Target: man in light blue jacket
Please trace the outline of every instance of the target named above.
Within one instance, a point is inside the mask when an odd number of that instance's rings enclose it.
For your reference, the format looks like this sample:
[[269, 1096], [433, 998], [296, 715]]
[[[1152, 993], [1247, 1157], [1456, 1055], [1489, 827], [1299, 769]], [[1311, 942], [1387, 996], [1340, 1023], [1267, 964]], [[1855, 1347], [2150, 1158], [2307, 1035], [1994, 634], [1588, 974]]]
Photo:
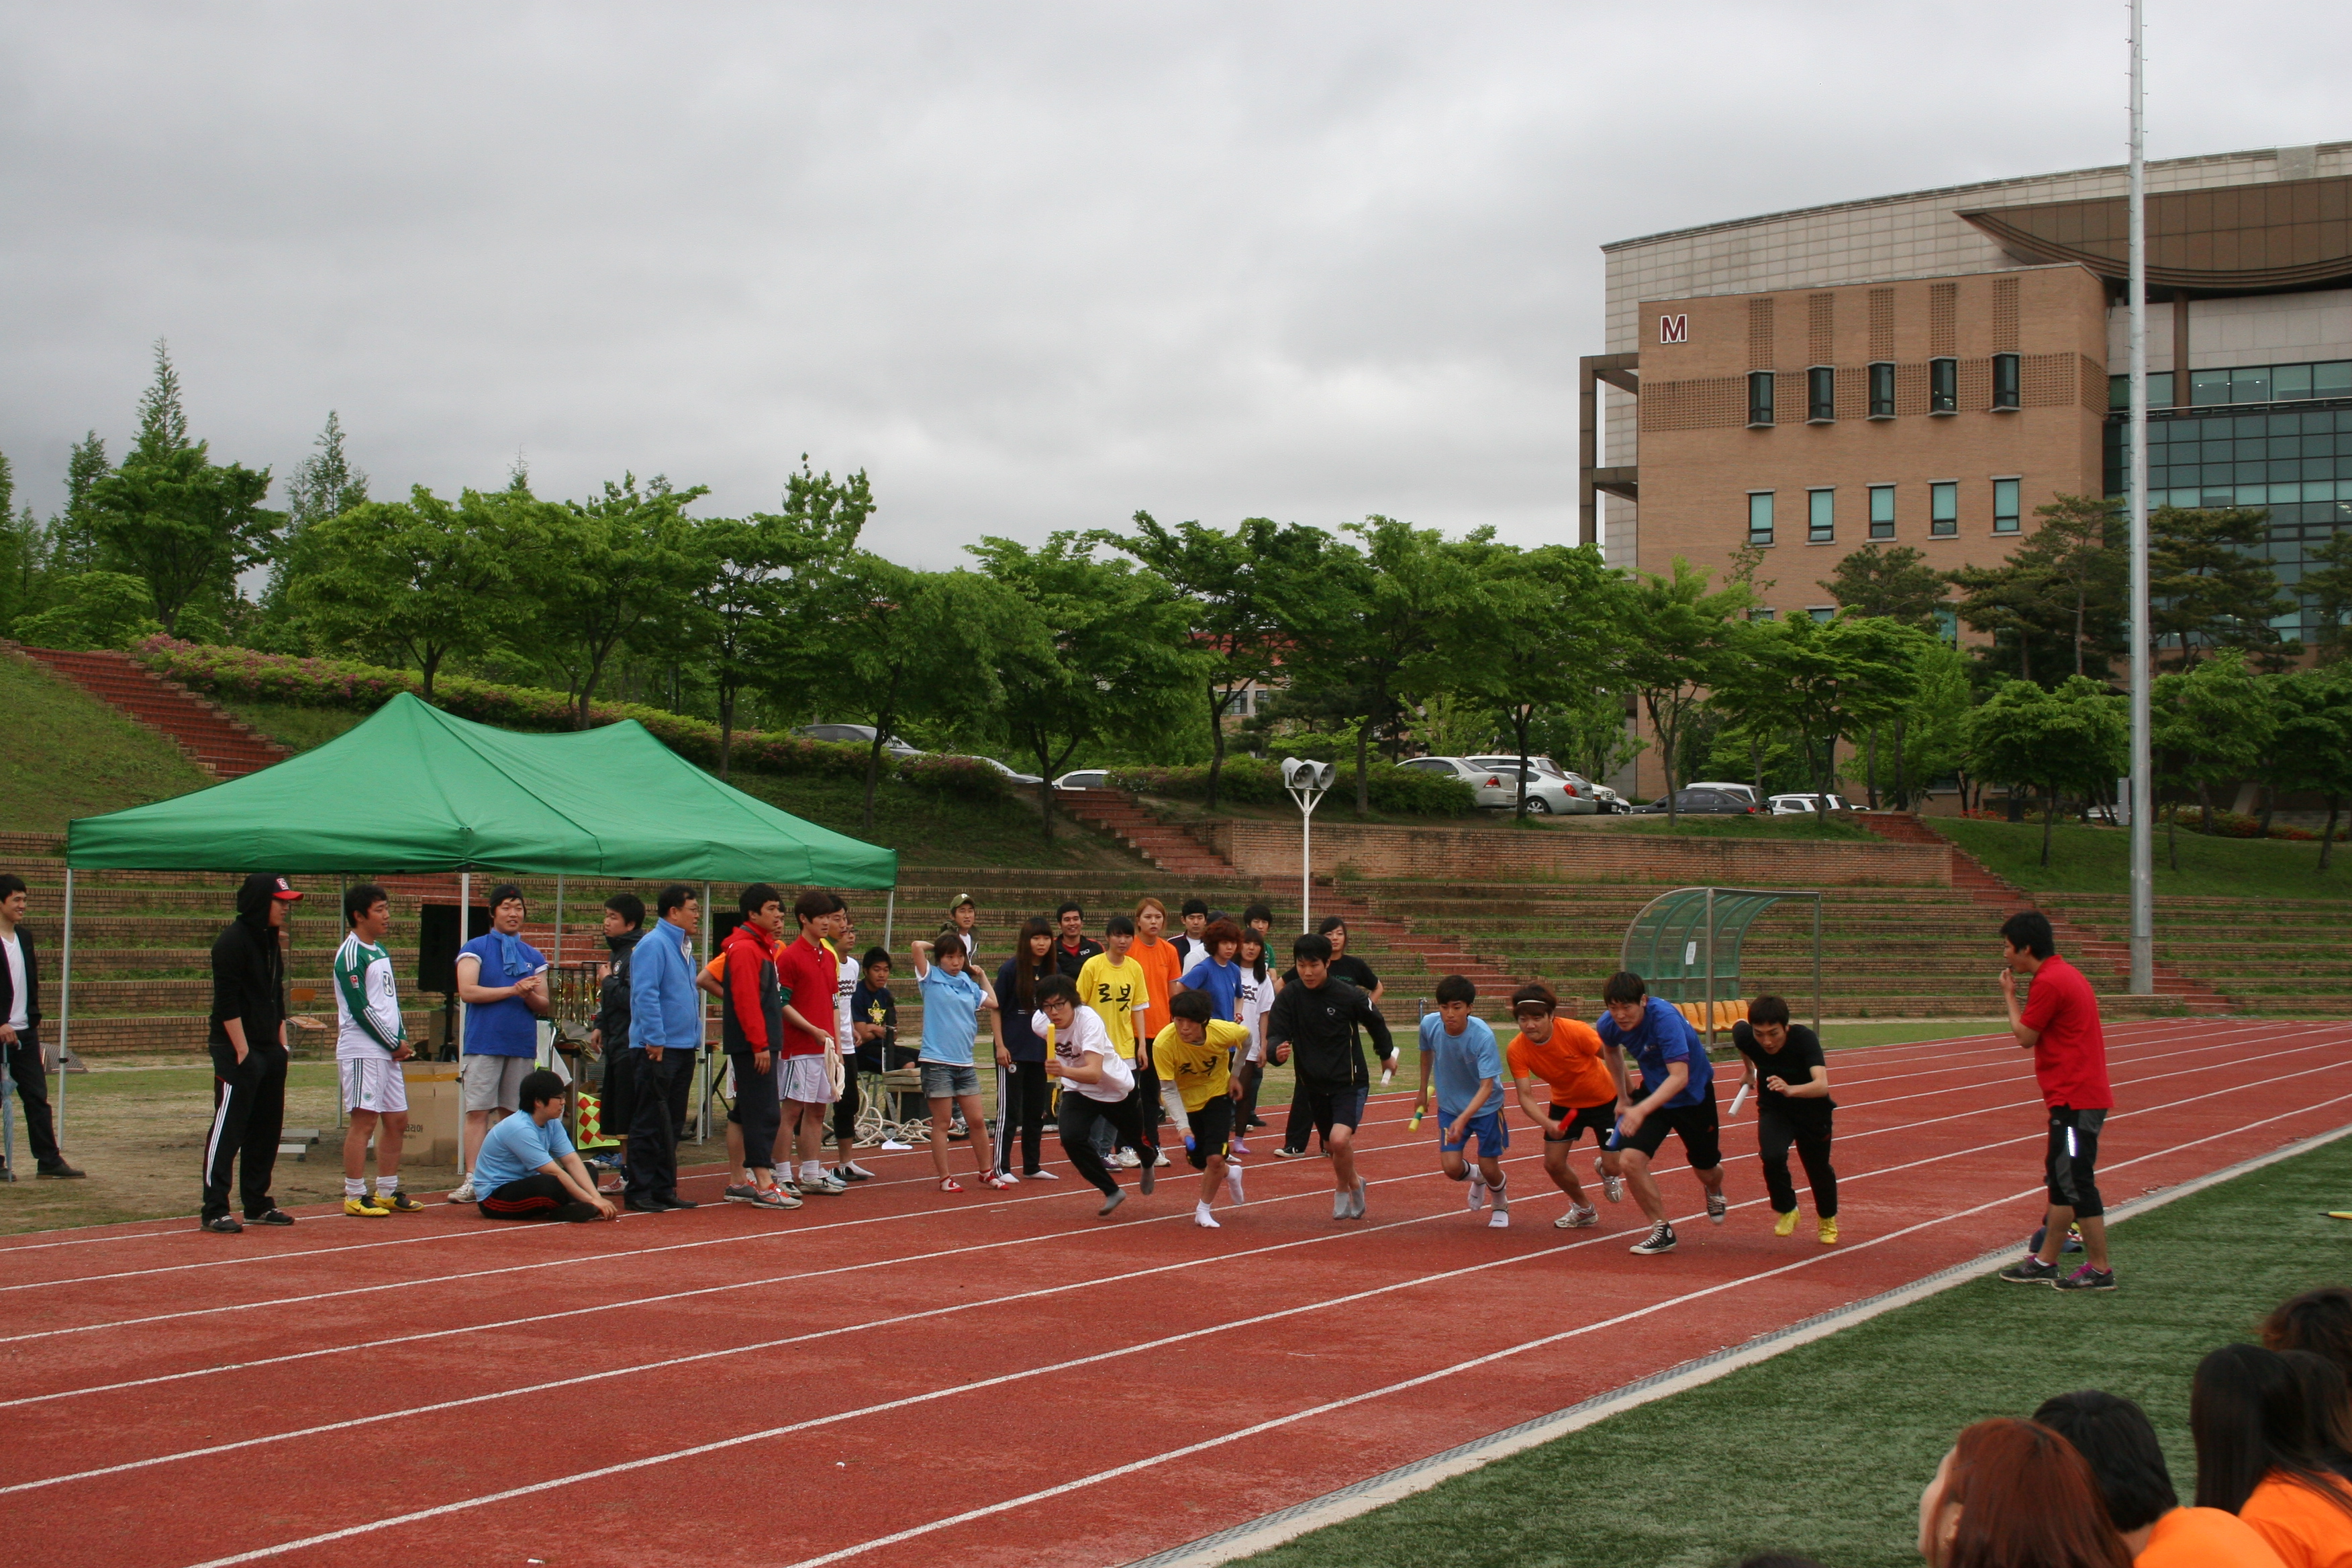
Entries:
[[701, 919], [698, 900], [691, 888], [682, 883], [666, 887], [657, 899], [658, 921], [637, 944], [631, 958], [631, 1015], [629, 1044], [635, 1070], [636, 1095], [629, 1134], [625, 1207], [633, 1212], [657, 1213], [698, 1206], [676, 1191], [676, 1129], [683, 1116], [703, 1028], [701, 999], [694, 983], [692, 936]]

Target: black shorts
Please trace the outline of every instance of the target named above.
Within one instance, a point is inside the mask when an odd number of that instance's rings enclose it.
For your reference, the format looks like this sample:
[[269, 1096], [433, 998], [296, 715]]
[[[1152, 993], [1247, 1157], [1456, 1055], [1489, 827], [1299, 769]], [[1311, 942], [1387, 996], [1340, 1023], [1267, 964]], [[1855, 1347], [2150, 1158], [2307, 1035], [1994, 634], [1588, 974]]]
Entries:
[[1328, 1142], [1334, 1126], [1343, 1126], [1353, 1131], [1360, 1122], [1370, 1091], [1365, 1087], [1343, 1085], [1327, 1088], [1311, 1083], [1303, 1083], [1301, 1087], [1308, 1114], [1318, 1136]]
[[1210, 1161], [1229, 1154], [1234, 1102], [1226, 1095], [1220, 1092], [1200, 1109], [1188, 1110], [1187, 1117], [1191, 1128], [1192, 1146], [1186, 1152], [1188, 1162], [1194, 1170], [1205, 1170]]
[[2109, 1111], [2104, 1109], [2082, 1110], [2053, 1106], [2049, 1110], [2049, 1136], [2044, 1169], [2050, 1203], [2073, 1208], [2076, 1219], [2102, 1217], [2105, 1210], [2095, 1179], [2099, 1135]]
[[1697, 1171], [1711, 1171], [1721, 1163], [1717, 1105], [1711, 1080], [1705, 1099], [1698, 1103], [1681, 1107], [1664, 1107], [1651, 1113], [1633, 1134], [1622, 1141], [1622, 1147], [1638, 1150], [1646, 1157], [1654, 1157], [1670, 1131], [1680, 1139], [1691, 1167]]
[[1597, 1142], [1604, 1142], [1614, 1130], [1616, 1121], [1616, 1103], [1612, 1101], [1594, 1106], [1573, 1108], [1554, 1102], [1549, 1107], [1549, 1118], [1544, 1136], [1546, 1143], [1575, 1143], [1584, 1129], [1591, 1131]]

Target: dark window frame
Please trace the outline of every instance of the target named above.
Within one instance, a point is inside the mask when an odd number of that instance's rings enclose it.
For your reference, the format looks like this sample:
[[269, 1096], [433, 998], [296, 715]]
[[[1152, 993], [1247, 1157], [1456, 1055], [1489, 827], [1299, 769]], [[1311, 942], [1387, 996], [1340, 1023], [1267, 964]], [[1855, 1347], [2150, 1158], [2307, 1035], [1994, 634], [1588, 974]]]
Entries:
[[[1769, 547], [1775, 543], [1776, 512], [1775, 490], [1748, 491], [1748, 543], [1749, 547]], [[1764, 522], [1759, 531], [1757, 521], [1757, 503], [1759, 498], [1763, 500]]]
[[[1992, 531], [1996, 535], [2008, 536], [2021, 533], [2021, 477], [2003, 476], [1992, 479], [1993, 493]], [[2004, 515], [2001, 508], [2003, 486], [2010, 487], [2010, 496], [2015, 509]]]
[[[1929, 521], [1930, 537], [1957, 537], [1958, 533], [1959, 488], [1958, 480], [1948, 481], [1929, 481], [1930, 513]], [[1952, 503], [1950, 517], [1937, 516], [1938, 501], [1948, 496]]]
[[1958, 359], [1953, 357], [1939, 356], [1929, 360], [1928, 412], [1932, 415], [1949, 415], [1958, 413]]
[[[1873, 542], [1891, 541], [1896, 537], [1896, 484], [1883, 484], [1867, 486], [1869, 499], [1868, 512], [1868, 537]], [[1887, 517], [1881, 519], [1878, 515], [1879, 498], [1883, 495], [1886, 498]]]
[[[1807, 521], [1809, 543], [1835, 543], [1835, 487], [1815, 487], [1807, 489]], [[1822, 504], [1816, 498], [1828, 497], [1826, 524], [1822, 520]]]
[[1869, 366], [1869, 419], [1890, 419], [1896, 416], [1895, 368], [1894, 362], [1872, 362]]
[[1774, 373], [1768, 371], [1751, 371], [1748, 379], [1748, 426], [1752, 427], [1766, 427], [1775, 425]]
[[1992, 393], [1991, 408], [1996, 411], [2015, 411], [2021, 407], [2021, 356], [2013, 353], [1995, 353], [1991, 360], [1992, 380]]
[[1835, 372], [1833, 367], [1818, 365], [1810, 367], [1807, 372], [1808, 400], [1807, 408], [1807, 424], [1832, 423], [1835, 421]]

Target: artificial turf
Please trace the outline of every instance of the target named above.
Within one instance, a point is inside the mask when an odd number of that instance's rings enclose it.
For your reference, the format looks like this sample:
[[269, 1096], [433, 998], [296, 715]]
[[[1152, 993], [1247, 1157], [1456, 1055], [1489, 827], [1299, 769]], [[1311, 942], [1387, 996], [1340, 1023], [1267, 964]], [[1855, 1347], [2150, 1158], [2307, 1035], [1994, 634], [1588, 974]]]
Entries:
[[2352, 1199], [2352, 1144], [2338, 1142], [2223, 1183], [2115, 1226], [2114, 1252], [2121, 1289], [2086, 1297], [1979, 1279], [1668, 1398], [1627, 1412], [1244, 1561], [1265, 1568], [1714, 1568], [1769, 1549], [1811, 1556], [1829, 1568], [1913, 1568], [1917, 1495], [1959, 1428], [1991, 1415], [2027, 1415], [2049, 1395], [2096, 1386], [2139, 1400], [2163, 1436], [2177, 1491], [2191, 1494], [2196, 1478], [2187, 1429], [2189, 1375], [2206, 1351], [2252, 1335], [2260, 1318], [2290, 1294], [2352, 1278], [2352, 1225], [2322, 1215]]

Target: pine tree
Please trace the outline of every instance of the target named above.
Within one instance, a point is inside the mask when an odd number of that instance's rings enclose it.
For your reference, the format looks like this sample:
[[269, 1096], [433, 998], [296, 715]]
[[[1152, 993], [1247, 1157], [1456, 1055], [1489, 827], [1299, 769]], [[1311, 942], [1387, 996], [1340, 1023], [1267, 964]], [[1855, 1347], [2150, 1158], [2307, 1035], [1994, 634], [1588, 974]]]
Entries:
[[139, 404], [139, 430], [129, 462], [160, 463], [189, 447], [187, 420], [183, 405], [180, 381], [170, 359], [166, 342], [159, 337], [154, 345], [156, 373], [154, 381]]
[[311, 522], [339, 515], [367, 500], [368, 475], [350, 465], [344, 445], [345, 437], [336, 411], [331, 409], [313, 452], [298, 463], [287, 485], [289, 530], [298, 531]]
[[49, 570], [64, 576], [96, 569], [98, 553], [92, 491], [94, 486], [112, 472], [103, 438], [93, 429], [71, 448], [66, 477], [67, 501], [63, 512], [53, 515], [49, 530], [50, 538]]

